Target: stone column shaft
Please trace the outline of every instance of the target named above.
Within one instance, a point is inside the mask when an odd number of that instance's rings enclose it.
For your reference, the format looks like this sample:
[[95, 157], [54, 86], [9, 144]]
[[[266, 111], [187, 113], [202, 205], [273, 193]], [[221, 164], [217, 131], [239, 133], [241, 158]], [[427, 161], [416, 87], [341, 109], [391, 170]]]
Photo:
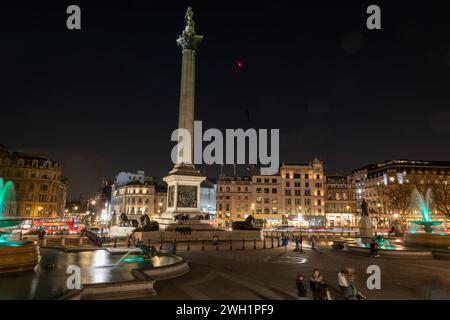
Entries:
[[185, 129], [189, 132], [191, 139], [184, 139], [182, 143], [182, 148], [183, 152], [178, 154], [177, 164], [181, 164], [181, 163], [189, 165], [193, 163], [193, 157], [194, 123], [195, 90], [195, 58], [196, 52], [192, 49], [183, 49], [182, 56], [181, 89], [180, 87], [179, 119], [179, 129]]

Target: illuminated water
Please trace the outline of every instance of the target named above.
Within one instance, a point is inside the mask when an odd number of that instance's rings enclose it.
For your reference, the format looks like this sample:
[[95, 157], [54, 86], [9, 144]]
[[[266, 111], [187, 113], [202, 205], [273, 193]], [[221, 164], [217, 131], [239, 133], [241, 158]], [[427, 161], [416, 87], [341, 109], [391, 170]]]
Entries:
[[[81, 269], [81, 282], [85, 284], [90, 283], [102, 283], [114, 281], [122, 281], [135, 280], [131, 273], [131, 269], [140, 268], [151, 267], [149, 263], [138, 257], [130, 257], [128, 261], [123, 261], [119, 266], [117, 263], [121, 256], [111, 255], [105, 250], [101, 250], [73, 253], [66, 253], [58, 250], [46, 249], [40, 249], [42, 258], [36, 272], [24, 272], [16, 274], [6, 274], [0, 275], [0, 300], [5, 299], [53, 299], [63, 294], [67, 291], [66, 283], [68, 275], [66, 274], [66, 270], [69, 265], [78, 265]], [[176, 257], [166, 256], [152, 258], [152, 263], [154, 267], [172, 264], [178, 261]]]
[[[3, 217], [4, 219], [5, 214], [11, 214], [11, 215], [15, 214], [15, 205], [16, 207], [15, 198], [15, 191], [14, 184], [10, 181], [4, 182], [3, 178], [0, 177], [0, 221]], [[0, 227], [1, 229], [1, 224]]]
[[432, 233], [433, 231], [432, 226], [438, 226], [442, 224], [442, 222], [436, 221], [432, 221], [430, 215], [430, 209], [432, 198], [431, 200], [432, 192], [430, 188], [429, 188], [424, 195], [422, 194], [416, 189], [413, 190], [411, 199], [412, 201], [412, 208], [417, 210], [421, 213], [422, 219], [419, 221], [413, 221], [414, 224], [422, 226], [424, 231], [427, 233]]

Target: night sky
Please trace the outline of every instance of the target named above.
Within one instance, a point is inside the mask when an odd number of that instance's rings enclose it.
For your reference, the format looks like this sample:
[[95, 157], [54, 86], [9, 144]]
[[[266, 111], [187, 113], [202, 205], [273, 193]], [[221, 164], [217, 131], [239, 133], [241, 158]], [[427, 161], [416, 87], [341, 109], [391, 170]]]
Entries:
[[[188, 4], [194, 8], [197, 33], [206, 36], [197, 53], [196, 119], [203, 121], [204, 128], [280, 128], [280, 162], [306, 162], [315, 157], [324, 160], [326, 173], [347, 173], [357, 167], [381, 160], [399, 158], [434, 160], [450, 160], [450, 14], [443, 1], [291, 1], [121, 1], [26, 1], [3, 3], [0, 13], [0, 143], [14, 150], [42, 154], [62, 162], [64, 175], [69, 179], [69, 197], [89, 196], [100, 187], [102, 178], [112, 178], [119, 171], [145, 170], [147, 175], [165, 176], [171, 168], [170, 151], [174, 144], [169, 137], [178, 124], [178, 111], [181, 52], [175, 41], [185, 26], [184, 15]], [[66, 7], [71, 4], [80, 5], [82, 12], [82, 30], [69, 32], [66, 27]], [[382, 14], [382, 30], [369, 31], [366, 27], [366, 9], [369, 4], [379, 4]], [[244, 62], [244, 68], [236, 74], [235, 65], [236, 60]], [[216, 176], [218, 168], [208, 168], [207, 175]]]

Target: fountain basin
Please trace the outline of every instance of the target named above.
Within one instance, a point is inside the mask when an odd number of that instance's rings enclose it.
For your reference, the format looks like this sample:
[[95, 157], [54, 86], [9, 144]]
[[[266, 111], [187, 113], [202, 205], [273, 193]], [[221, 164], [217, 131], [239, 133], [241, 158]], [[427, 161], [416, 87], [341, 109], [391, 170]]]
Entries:
[[444, 248], [450, 248], [450, 236], [445, 233], [427, 233], [409, 232], [404, 233], [404, 243], [408, 245], [417, 246], [431, 247]]
[[31, 241], [0, 241], [0, 273], [20, 272], [25, 271], [34, 270], [38, 263], [40, 259], [39, 250], [39, 246], [37, 242]]

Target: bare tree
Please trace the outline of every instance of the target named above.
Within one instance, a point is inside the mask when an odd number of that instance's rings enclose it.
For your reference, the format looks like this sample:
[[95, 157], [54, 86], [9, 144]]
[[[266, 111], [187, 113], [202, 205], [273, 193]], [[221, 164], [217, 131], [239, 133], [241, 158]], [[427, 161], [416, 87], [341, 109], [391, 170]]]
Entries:
[[413, 183], [406, 183], [400, 184], [396, 183], [392, 183], [387, 185], [378, 187], [377, 191], [379, 196], [382, 201], [382, 204], [388, 213], [396, 213], [400, 215], [402, 221], [406, 221], [407, 216], [411, 201], [411, 196], [412, 192], [415, 187]]
[[448, 177], [447, 177], [442, 181], [437, 181], [431, 186], [433, 194], [433, 201], [434, 207], [438, 212], [442, 214], [448, 218], [450, 218], [450, 187]]

